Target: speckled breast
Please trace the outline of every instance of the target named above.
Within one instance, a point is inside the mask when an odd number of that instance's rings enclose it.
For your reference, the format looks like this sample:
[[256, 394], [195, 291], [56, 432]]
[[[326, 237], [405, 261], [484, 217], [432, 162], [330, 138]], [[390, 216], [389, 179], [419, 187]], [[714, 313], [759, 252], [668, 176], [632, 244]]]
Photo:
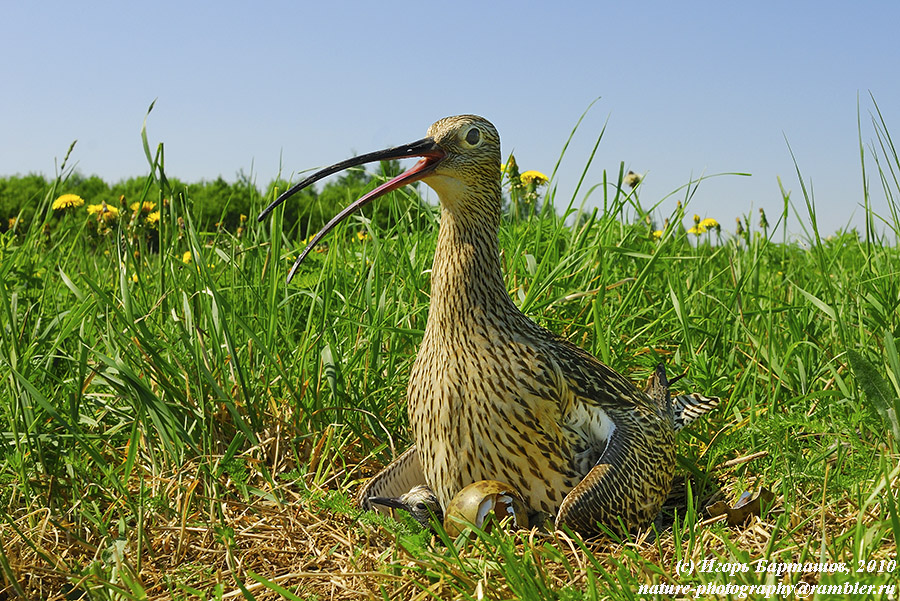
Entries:
[[448, 341], [446, 337], [454, 335], [445, 331], [439, 342], [427, 333], [413, 368], [408, 389], [408, 408], [411, 425], [427, 481], [445, 508], [454, 495], [465, 486], [478, 480], [491, 479], [508, 482], [520, 492], [531, 509], [554, 514], [565, 496], [587, 472], [574, 461], [584, 443], [576, 433], [565, 425], [568, 400], [561, 398], [552, 371], [542, 364], [539, 354], [526, 343], [513, 337], [499, 337], [477, 329], [462, 340]]

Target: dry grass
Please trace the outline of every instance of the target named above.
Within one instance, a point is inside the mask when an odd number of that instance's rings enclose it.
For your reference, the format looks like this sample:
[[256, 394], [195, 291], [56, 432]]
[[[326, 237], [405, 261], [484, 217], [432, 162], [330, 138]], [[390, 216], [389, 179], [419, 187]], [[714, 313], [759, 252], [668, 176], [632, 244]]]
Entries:
[[[135, 475], [131, 492], [151, 490], [170, 498], [169, 511], [146, 510], [142, 525], [121, 525], [117, 533], [104, 536], [88, 525], [69, 523], [62, 512], [47, 509], [23, 510], [0, 524], [0, 537], [6, 562], [3, 594], [50, 600], [93, 598], [96, 591], [121, 591], [121, 598], [255, 598], [348, 599], [519, 599], [508, 569], [509, 550], [551, 590], [604, 590], [616, 597], [609, 581], [622, 580], [625, 585], [684, 582], [674, 569], [677, 560], [735, 557], [736, 550], [752, 560], [797, 561], [812, 550], [833, 547], [860, 526], [879, 523], [883, 509], [877, 504], [861, 508], [849, 493], [840, 498], [825, 498], [819, 491], [797, 491], [802, 512], [794, 511], [785, 517], [784, 496], [778, 497], [772, 511], [739, 527], [726, 527], [719, 518], [701, 517], [678, 525], [680, 537], [671, 528], [657, 537], [649, 530], [624, 543], [601, 539], [585, 543], [562, 532], [549, 534], [532, 531], [490, 534], [470, 540], [461, 539], [448, 548], [437, 538], [374, 514], [362, 515], [341, 494], [351, 492], [310, 487], [301, 480], [269, 490], [245, 503], [235, 482], [222, 483], [231, 493], [214, 498], [201, 494], [209, 479], [194, 461], [165, 478]], [[733, 462], [719, 473], [720, 496], [732, 500], [738, 496], [736, 470], [746, 464]], [[894, 553], [887, 536], [873, 558], [891, 559]], [[896, 474], [889, 484], [895, 495], [900, 483]], [[115, 514], [114, 505], [103, 513]], [[265, 487], [262, 478], [253, 484]]]

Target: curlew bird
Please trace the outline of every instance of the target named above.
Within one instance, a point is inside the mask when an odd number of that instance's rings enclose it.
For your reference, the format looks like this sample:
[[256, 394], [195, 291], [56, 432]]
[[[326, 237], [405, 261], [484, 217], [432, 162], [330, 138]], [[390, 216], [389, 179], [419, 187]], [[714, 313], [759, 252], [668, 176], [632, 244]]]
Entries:
[[[353, 211], [384, 194], [420, 179], [437, 192], [441, 206], [440, 226], [431, 276], [431, 303], [424, 335], [412, 370], [407, 392], [409, 418], [415, 444], [362, 487], [357, 497], [364, 508], [371, 508], [371, 498], [397, 498], [418, 485], [426, 485], [444, 510], [464, 486], [484, 479], [505, 481], [522, 496], [530, 512], [554, 515], [557, 527], [564, 524], [584, 534], [597, 533], [599, 524], [620, 531], [647, 525], [654, 518], [671, 487], [675, 466], [676, 415], [663, 368], [658, 370], [647, 393], [585, 351], [533, 322], [518, 309], [507, 292], [501, 269], [498, 236], [501, 215], [500, 138], [492, 123], [479, 116], [465, 115], [441, 119], [429, 127], [426, 138], [406, 145], [361, 155], [319, 171], [286, 191], [259, 215], [259, 221], [295, 192], [333, 173], [368, 162], [420, 157], [413, 167], [361, 197], [334, 217], [311, 241], [289, 272], [289, 281], [307, 254], [333, 227]], [[680, 415], [701, 413], [716, 403], [698, 396], [682, 397]]]

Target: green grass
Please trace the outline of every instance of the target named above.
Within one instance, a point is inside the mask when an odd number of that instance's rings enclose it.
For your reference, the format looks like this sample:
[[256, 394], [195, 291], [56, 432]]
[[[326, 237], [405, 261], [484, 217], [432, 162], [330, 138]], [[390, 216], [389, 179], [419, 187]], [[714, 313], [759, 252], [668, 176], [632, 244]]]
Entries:
[[[357, 484], [409, 444], [405, 407], [405, 386], [428, 313], [429, 274], [439, 215], [407, 188], [386, 201], [394, 213], [390, 230], [374, 228], [363, 214], [349, 220], [327, 239], [327, 252], [312, 253], [290, 286], [283, 283], [299, 242], [283, 236], [280, 211], [266, 224], [249, 219], [240, 231], [199, 232], [192, 221], [190, 195], [167, 186], [161, 156], [145, 143], [152, 168], [146, 181], [160, 183], [163, 193], [150, 199], [160, 211], [158, 230], [125, 216], [105, 235], [90, 235], [83, 212], [53, 213], [48, 205], [65, 190], [65, 169], [36, 209], [49, 227], [5, 232], [0, 239], [0, 562], [4, 592], [34, 598], [227, 598], [229, 591], [255, 598], [400, 598], [583, 599], [665, 597], [639, 593], [640, 585], [895, 583], [897, 572], [878, 571], [880, 561], [896, 560], [900, 523], [897, 417], [900, 411], [899, 162], [885, 123], [875, 114], [876, 142], [859, 150], [867, 172], [881, 183], [891, 208], [884, 220], [869, 210], [867, 232], [819, 233], [814, 199], [803, 184], [771, 226], [737, 234], [689, 236], [680, 225], [697, 181], [667, 199], [645, 199], [616, 185], [620, 172], [592, 190], [604, 210], [581, 212], [550, 189], [543, 210], [504, 223], [500, 242], [509, 291], [526, 313], [638, 381], [662, 360], [671, 374], [688, 373], [677, 386], [726, 399], [720, 408], [679, 436], [680, 462], [699, 497], [735, 501], [740, 493], [765, 487], [777, 494], [774, 508], [742, 528], [712, 521], [695, 502], [660, 535], [588, 544], [566, 534], [488, 533], [442, 545], [405, 522], [361, 514], [347, 501]], [[712, 559], [724, 562], [845, 562], [851, 574], [677, 573], [679, 562]], [[643, 218], [653, 206], [671, 224], [657, 242]], [[803, 243], [785, 242], [782, 233], [787, 219], [806, 228]], [[727, 460], [763, 452], [756, 460], [720, 467]], [[272, 198], [255, 198], [257, 210]]]

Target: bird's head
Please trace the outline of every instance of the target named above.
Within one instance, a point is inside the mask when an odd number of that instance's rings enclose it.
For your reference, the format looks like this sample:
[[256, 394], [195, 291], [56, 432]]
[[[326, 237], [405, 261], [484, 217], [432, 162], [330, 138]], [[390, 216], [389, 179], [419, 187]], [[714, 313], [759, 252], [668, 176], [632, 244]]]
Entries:
[[428, 136], [447, 154], [431, 173], [421, 179], [437, 192], [443, 206], [450, 211], [499, 210], [499, 204], [495, 207], [489, 206], [493, 200], [499, 203], [500, 169], [501, 154], [499, 134], [493, 125], [484, 118], [472, 115], [462, 115], [439, 120], [428, 129]]
[[337, 163], [315, 173], [283, 193], [258, 216], [261, 222], [271, 211], [300, 190], [323, 178], [343, 170], [366, 163], [416, 157], [421, 158], [413, 167], [381, 185], [354, 202], [339, 213], [311, 240], [290, 271], [288, 281], [292, 278], [303, 259], [321, 239], [352, 212], [384, 194], [417, 181], [423, 181], [436, 191], [445, 209], [470, 218], [485, 219], [495, 223], [499, 218], [500, 204], [500, 140], [496, 128], [484, 118], [472, 114], [442, 118], [429, 127], [426, 138], [405, 145], [365, 154]]
[[440, 523], [443, 518], [443, 513], [439, 502], [435, 494], [428, 486], [418, 485], [398, 497], [373, 497], [368, 499], [369, 503], [402, 510], [408, 512], [423, 528], [430, 529], [432, 516]]

